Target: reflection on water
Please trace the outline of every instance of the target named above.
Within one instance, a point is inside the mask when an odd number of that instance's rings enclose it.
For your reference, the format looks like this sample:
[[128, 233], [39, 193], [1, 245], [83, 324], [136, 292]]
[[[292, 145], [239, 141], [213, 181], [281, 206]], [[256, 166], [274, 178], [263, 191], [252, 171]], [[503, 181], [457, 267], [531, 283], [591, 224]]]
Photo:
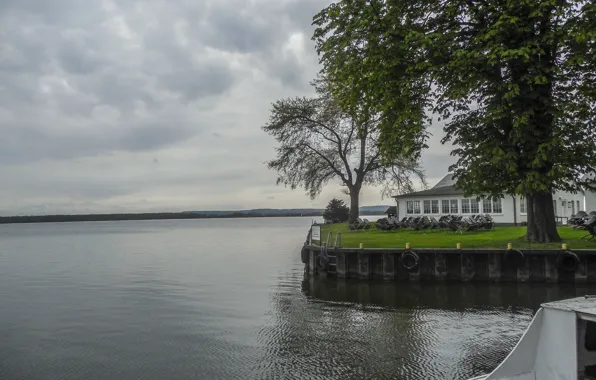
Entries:
[[464, 379], [491, 370], [500, 362], [516, 342], [541, 302], [592, 293], [594, 289], [539, 285], [405, 284], [330, 280], [305, 276], [299, 252], [310, 218], [265, 218], [237, 220], [143, 221], [0, 226], [0, 379], [68, 380], [75, 379], [161, 380], [192, 379]]
[[369, 282], [353, 280], [344, 281], [313, 276], [304, 276], [302, 283], [302, 290], [309, 299], [344, 304], [356, 304], [397, 308], [427, 308], [460, 311], [472, 308], [507, 308], [514, 311], [519, 308], [536, 311], [543, 302], [583, 295], [595, 290], [595, 286], [573, 286], [573, 284], [525, 284], [505, 283], [501, 284], [479, 283], [409, 283]]
[[[307, 341], [322, 335], [324, 340], [333, 340], [338, 352], [350, 352], [335, 358], [340, 361], [358, 361], [370, 378], [437, 379], [464, 379], [480, 374], [489, 372], [507, 355], [527, 326], [541, 303], [590, 293], [590, 288], [527, 284], [425, 284], [342, 281], [306, 276], [302, 283], [303, 293], [320, 313], [309, 313], [314, 324], [325, 328], [305, 332], [298, 340]], [[350, 378], [358, 378], [359, 373]]]

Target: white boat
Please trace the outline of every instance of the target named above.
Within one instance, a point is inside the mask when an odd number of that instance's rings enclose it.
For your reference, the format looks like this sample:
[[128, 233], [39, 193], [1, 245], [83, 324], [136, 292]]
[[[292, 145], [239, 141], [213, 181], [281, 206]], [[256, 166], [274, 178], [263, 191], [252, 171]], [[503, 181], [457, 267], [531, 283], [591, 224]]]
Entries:
[[469, 380], [581, 380], [596, 379], [596, 296], [587, 296], [542, 304], [526, 331], [515, 347], [500, 365], [490, 374], [477, 377]]

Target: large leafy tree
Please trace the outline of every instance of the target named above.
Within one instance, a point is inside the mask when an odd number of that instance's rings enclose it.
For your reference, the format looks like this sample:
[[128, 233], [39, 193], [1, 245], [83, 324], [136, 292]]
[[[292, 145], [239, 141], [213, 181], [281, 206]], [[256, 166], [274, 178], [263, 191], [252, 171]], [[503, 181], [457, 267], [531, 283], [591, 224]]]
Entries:
[[392, 156], [390, 160], [381, 161], [381, 153], [379, 149], [379, 116], [372, 113], [356, 118], [338, 106], [338, 102], [332, 97], [324, 80], [316, 82], [317, 96], [282, 99], [273, 104], [269, 121], [262, 129], [278, 140], [277, 157], [267, 163], [269, 168], [278, 172], [277, 182], [294, 188], [303, 187], [312, 199], [316, 198], [329, 181], [338, 179], [342, 183], [350, 197], [350, 221], [359, 218], [359, 195], [364, 184], [382, 185], [385, 192], [396, 190], [400, 192], [413, 190], [411, 177], [415, 176], [424, 181], [424, 176], [418, 162], [419, 150]]
[[[318, 28], [314, 35], [325, 69], [343, 107], [351, 107], [350, 96], [364, 88], [372, 92], [384, 115], [380, 124], [386, 136], [394, 136], [398, 122], [410, 123], [418, 128], [429, 122], [417, 106], [433, 112], [446, 120], [446, 140], [455, 143], [458, 162], [451, 168], [465, 193], [492, 196], [511, 194], [525, 195], [528, 200], [528, 239], [541, 242], [558, 241], [553, 206], [552, 192], [557, 189], [576, 191], [581, 189], [583, 174], [596, 172], [595, 104], [596, 100], [596, 7], [592, 1], [542, 0], [344, 0], [331, 5], [316, 16], [314, 21]], [[399, 153], [401, 147], [392, 144], [391, 138], [381, 138], [387, 143], [383, 152], [387, 158]]]

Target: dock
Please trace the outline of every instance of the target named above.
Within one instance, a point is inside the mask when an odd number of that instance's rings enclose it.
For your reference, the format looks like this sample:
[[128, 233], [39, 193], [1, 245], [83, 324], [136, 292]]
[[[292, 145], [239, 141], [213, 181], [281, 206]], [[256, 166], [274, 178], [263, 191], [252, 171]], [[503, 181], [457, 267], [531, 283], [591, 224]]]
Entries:
[[424, 249], [350, 248], [318, 246], [305, 244], [302, 250], [302, 259], [306, 272], [313, 275], [344, 279], [397, 281], [417, 282], [421, 281], [500, 282], [596, 283], [596, 249], [557, 250], [553, 249], [537, 250], [502, 249]]

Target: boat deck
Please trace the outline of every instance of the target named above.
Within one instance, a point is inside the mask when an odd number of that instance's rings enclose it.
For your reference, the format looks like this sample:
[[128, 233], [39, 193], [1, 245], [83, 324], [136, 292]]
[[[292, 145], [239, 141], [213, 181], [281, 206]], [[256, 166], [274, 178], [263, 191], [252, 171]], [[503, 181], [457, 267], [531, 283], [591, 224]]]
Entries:
[[596, 295], [588, 295], [586, 296], [580, 297], [564, 300], [545, 303], [541, 305], [542, 307], [580, 313], [596, 315]]

